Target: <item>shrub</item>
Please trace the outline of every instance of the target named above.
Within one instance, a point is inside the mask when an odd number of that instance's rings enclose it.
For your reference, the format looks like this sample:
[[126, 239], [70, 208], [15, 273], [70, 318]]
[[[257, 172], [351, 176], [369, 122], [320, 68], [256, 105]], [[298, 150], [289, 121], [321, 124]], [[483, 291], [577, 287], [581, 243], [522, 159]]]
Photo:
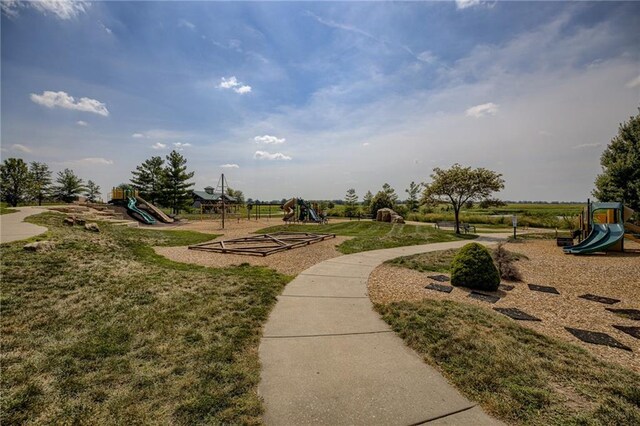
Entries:
[[370, 209], [371, 215], [375, 218], [378, 210], [384, 208], [388, 208], [393, 209], [394, 205], [393, 201], [388, 194], [383, 191], [379, 191], [374, 197], [371, 202]]
[[522, 275], [515, 264], [516, 258], [513, 254], [504, 248], [504, 243], [499, 243], [493, 252], [493, 257], [501, 278], [511, 281], [522, 281]]
[[498, 287], [500, 283], [500, 276], [489, 251], [483, 246], [477, 243], [469, 243], [460, 249], [452, 261], [451, 266], [451, 284], [455, 286], [461, 286], [469, 288], [491, 291], [495, 291]]

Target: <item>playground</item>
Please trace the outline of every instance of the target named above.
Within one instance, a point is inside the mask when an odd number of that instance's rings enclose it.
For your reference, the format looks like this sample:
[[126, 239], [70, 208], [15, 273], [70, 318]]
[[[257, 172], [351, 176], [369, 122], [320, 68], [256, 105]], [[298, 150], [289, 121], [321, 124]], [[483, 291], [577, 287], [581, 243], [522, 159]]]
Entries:
[[[580, 256], [569, 256], [552, 240], [523, 240], [506, 244], [505, 249], [523, 256], [516, 263], [523, 276], [522, 282], [503, 281], [497, 292], [482, 292], [500, 298], [493, 303], [470, 297], [470, 290], [457, 286], [449, 293], [427, 289], [427, 285], [439, 282], [429, 276], [437, 276], [441, 272], [421, 272], [387, 263], [376, 268], [369, 278], [369, 294], [373, 302], [384, 304], [401, 301], [418, 301], [426, 299], [455, 301], [485, 308], [517, 308], [541, 321], [518, 321], [519, 324], [537, 331], [578, 345], [604, 360], [620, 364], [640, 372], [640, 358], [636, 355], [640, 349], [640, 340], [613, 327], [613, 325], [637, 327], [639, 321], [621, 316], [606, 309], [637, 309], [640, 305], [640, 244], [625, 240], [625, 252]], [[609, 334], [632, 351], [582, 342], [567, 331], [565, 327], [587, 330]], [[589, 294], [620, 301], [610, 305], [578, 297]], [[557, 292], [549, 293], [531, 290], [527, 284], [541, 285], [554, 288]]]

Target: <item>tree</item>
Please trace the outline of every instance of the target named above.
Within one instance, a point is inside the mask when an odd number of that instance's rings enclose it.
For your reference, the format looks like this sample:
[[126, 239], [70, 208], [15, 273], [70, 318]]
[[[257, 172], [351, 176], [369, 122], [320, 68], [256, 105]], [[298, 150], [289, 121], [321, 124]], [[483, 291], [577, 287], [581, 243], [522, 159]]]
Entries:
[[393, 209], [394, 204], [388, 193], [384, 191], [379, 191], [373, 198], [371, 202], [370, 211], [374, 219], [376, 218], [377, 212], [380, 209], [385, 208], [389, 208]]
[[83, 180], [76, 175], [72, 170], [67, 168], [62, 171], [58, 172], [58, 176], [56, 180], [57, 185], [54, 188], [54, 197], [68, 203], [73, 201], [81, 194], [86, 191]]
[[363, 197], [363, 201], [362, 203], [364, 207], [366, 207], [370, 206], [373, 196], [374, 195], [370, 192], [372, 191], [367, 191], [367, 192]]
[[394, 205], [396, 204], [398, 197], [393, 188], [387, 183], [386, 183], [384, 184], [383, 185], [383, 190], [388, 196]]
[[613, 201], [622, 201], [633, 210], [640, 211], [640, 110], [638, 115], [630, 118], [628, 122], [620, 124], [618, 133], [611, 141], [601, 156], [601, 165], [604, 172], [596, 177], [595, 184], [596, 188], [592, 193], [597, 199], [604, 202]]
[[236, 199], [237, 203], [242, 205], [245, 204], [244, 193], [240, 190], [235, 190], [229, 187], [227, 189], [227, 195]]
[[350, 217], [356, 215], [357, 211], [357, 207], [356, 205], [358, 201], [358, 197], [354, 188], [349, 188], [345, 196], [345, 216]]
[[158, 155], [146, 160], [140, 165], [136, 167], [136, 171], [132, 171], [133, 177], [131, 180], [133, 187], [139, 191], [140, 196], [144, 198], [152, 204], [156, 204], [162, 200], [163, 192], [164, 170], [164, 160]]
[[47, 164], [36, 162], [31, 162], [29, 169], [29, 179], [30, 177], [29, 194], [31, 199], [37, 200], [38, 205], [42, 205], [42, 201], [47, 197], [48, 197], [51, 189], [51, 172]]
[[172, 209], [173, 214], [179, 214], [180, 210], [185, 208], [191, 198], [190, 192], [188, 189], [195, 184], [187, 181], [194, 177], [194, 172], [186, 173], [186, 166], [187, 160], [180, 154], [174, 150], [166, 156], [167, 164], [164, 170], [163, 177], [163, 194], [166, 205]]
[[504, 188], [504, 181], [499, 173], [483, 168], [472, 169], [471, 167], [463, 167], [459, 164], [455, 164], [449, 169], [434, 168], [431, 176], [432, 182], [425, 185], [425, 189], [423, 193], [423, 203], [442, 202], [447, 202], [453, 207], [456, 226], [456, 233], [460, 234], [459, 223], [459, 213], [462, 206], [469, 200], [479, 200], [487, 198], [494, 192], [499, 191]]
[[85, 194], [89, 202], [96, 202], [97, 198], [101, 195], [100, 188], [100, 186], [94, 183], [92, 180], [88, 180]]
[[418, 195], [422, 187], [422, 184], [416, 184], [413, 180], [410, 184], [409, 188], [405, 190], [409, 196], [407, 200], [407, 205], [408, 209], [412, 212], [417, 212], [419, 205], [418, 199]]
[[7, 158], [0, 167], [0, 188], [2, 199], [9, 203], [12, 207], [16, 207], [19, 202], [23, 201], [28, 192], [30, 181], [29, 171], [27, 165], [22, 159], [14, 158]]

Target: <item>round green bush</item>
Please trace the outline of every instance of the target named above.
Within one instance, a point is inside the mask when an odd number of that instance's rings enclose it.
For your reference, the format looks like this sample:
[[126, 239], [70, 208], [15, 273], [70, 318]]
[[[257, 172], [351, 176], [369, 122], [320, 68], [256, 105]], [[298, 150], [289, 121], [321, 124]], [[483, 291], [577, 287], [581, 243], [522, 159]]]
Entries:
[[500, 283], [500, 276], [489, 251], [483, 246], [477, 243], [469, 243], [461, 248], [455, 256], [452, 261], [450, 270], [451, 274], [451, 284], [455, 286], [461, 286], [469, 288], [490, 291], [495, 291], [498, 287]]

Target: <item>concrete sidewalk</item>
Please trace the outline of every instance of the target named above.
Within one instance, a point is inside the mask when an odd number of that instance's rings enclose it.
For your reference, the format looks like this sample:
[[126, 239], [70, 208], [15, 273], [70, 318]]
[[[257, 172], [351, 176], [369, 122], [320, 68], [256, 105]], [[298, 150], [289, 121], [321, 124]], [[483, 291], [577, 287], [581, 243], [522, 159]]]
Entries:
[[32, 207], [17, 207], [18, 212], [0, 215], [0, 243], [6, 243], [26, 239], [43, 233], [47, 231], [46, 227], [36, 225], [22, 221], [29, 216], [41, 213], [46, 210], [44, 208]]
[[[343, 256], [322, 262], [306, 270], [287, 285], [265, 327], [259, 351], [262, 367], [259, 393], [265, 404], [264, 422], [271, 425], [323, 424], [330, 425], [357, 424], [411, 425], [424, 423], [490, 425], [501, 424], [465, 398], [446, 381], [436, 370], [429, 366], [395, 334], [373, 309], [367, 293], [367, 279], [372, 270], [386, 260], [401, 256], [460, 247], [471, 241], [458, 241], [364, 252]], [[472, 240], [484, 244], [490, 244], [506, 237], [500, 233]]]

